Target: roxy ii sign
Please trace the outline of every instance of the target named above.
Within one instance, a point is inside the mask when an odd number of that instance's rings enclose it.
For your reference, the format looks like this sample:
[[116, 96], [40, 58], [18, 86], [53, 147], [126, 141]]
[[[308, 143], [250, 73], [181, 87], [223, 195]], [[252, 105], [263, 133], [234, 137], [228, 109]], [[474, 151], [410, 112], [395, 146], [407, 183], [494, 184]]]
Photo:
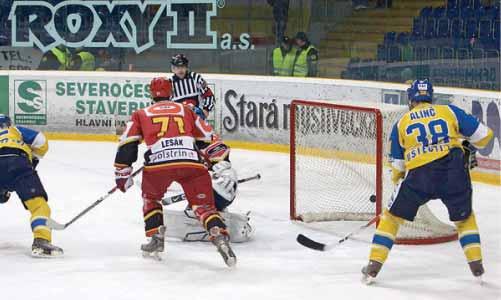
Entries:
[[[71, 48], [84, 47], [106, 47], [111, 46], [123, 48], [133, 48], [138, 54], [155, 45], [154, 30], [161, 17], [167, 17], [172, 24], [171, 30], [166, 32], [166, 48], [201, 49], [218, 49], [217, 32], [211, 30], [211, 18], [217, 15], [217, 0], [126, 0], [122, 1], [96, 0], [89, 1], [64, 1], [54, 6], [44, 1], [14, 1], [9, 16], [12, 26], [12, 47], [31, 47], [35, 46], [45, 52], [60, 44], [64, 44]], [[244, 47], [238, 47], [243, 50], [250, 47], [249, 37], [246, 33], [240, 40]], [[182, 11], [188, 11], [188, 22], [180, 22], [177, 14]], [[109, 26], [110, 22], [119, 22], [114, 26]], [[224, 49], [223, 41], [220, 48]]]

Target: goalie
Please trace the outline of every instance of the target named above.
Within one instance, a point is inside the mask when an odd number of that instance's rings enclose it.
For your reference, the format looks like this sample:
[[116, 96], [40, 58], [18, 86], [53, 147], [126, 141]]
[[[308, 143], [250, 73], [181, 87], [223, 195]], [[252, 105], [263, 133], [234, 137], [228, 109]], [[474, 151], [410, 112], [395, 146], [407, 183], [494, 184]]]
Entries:
[[[233, 169], [229, 158], [230, 148], [225, 144], [216, 136], [211, 143], [205, 144], [205, 148], [201, 150], [202, 155], [209, 166], [211, 176], [216, 209], [220, 212], [227, 224], [231, 240], [231, 242], [245, 242], [250, 240], [254, 232], [253, 228], [249, 222], [249, 214], [244, 214], [230, 213], [227, 209], [233, 202], [236, 197], [238, 183], [237, 172]], [[187, 208], [185, 211], [171, 210], [164, 210], [164, 220], [166, 227], [166, 236], [181, 239], [184, 241], [208, 241], [208, 237], [207, 233], [200, 225], [191, 209]], [[183, 194], [178, 196], [164, 198], [163, 205], [169, 205], [186, 199]]]

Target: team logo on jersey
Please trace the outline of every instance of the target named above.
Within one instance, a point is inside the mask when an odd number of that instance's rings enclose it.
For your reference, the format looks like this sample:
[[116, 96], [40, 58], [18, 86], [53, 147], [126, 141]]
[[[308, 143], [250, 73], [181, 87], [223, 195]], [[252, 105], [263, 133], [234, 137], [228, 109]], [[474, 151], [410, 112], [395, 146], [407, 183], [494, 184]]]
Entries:
[[47, 125], [47, 82], [44, 80], [15, 80], [14, 83], [15, 90], [14, 99], [15, 104], [14, 116], [16, 124], [37, 125]]

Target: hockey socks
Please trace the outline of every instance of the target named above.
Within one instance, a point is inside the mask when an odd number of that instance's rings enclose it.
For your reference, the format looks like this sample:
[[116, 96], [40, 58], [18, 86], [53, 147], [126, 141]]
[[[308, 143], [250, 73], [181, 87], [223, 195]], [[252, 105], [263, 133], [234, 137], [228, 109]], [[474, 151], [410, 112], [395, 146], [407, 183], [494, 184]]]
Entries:
[[457, 229], [459, 237], [459, 241], [467, 259], [468, 263], [482, 260], [481, 245], [479, 232], [474, 213], [472, 213], [469, 217], [463, 221], [455, 222]]
[[50, 217], [51, 211], [48, 205], [46, 200], [42, 197], [36, 197], [31, 199], [24, 202], [31, 214], [31, 226], [34, 237], [36, 239], [38, 238], [43, 239], [49, 242], [51, 241], [51, 230], [47, 225], [47, 221]]
[[163, 209], [160, 201], [151, 200], [147, 199], [144, 199], [143, 211], [145, 226], [145, 232], [147, 237], [152, 237], [153, 235], [158, 233], [160, 226], [164, 226], [163, 213]]
[[404, 220], [391, 214], [389, 211], [385, 210], [381, 217], [372, 241], [372, 244], [369, 259], [383, 264], [386, 260], [391, 249], [393, 245], [400, 226]]

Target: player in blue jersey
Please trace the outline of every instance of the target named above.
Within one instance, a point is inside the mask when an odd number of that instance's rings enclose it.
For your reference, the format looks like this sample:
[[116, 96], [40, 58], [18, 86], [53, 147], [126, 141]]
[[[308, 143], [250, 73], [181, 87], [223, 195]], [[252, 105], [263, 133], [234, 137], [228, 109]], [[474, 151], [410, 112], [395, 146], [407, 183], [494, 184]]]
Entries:
[[413, 221], [420, 206], [432, 199], [440, 199], [447, 208], [450, 220], [454, 222], [457, 228], [460, 242], [473, 275], [480, 279], [484, 271], [483, 267], [479, 233], [472, 207], [472, 190], [469, 170], [471, 166], [469, 162], [474, 161], [475, 148], [484, 148], [493, 138], [493, 132], [474, 117], [454, 105], [432, 105], [433, 91], [432, 84], [427, 80], [415, 80], [407, 91], [408, 93], [410, 110], [394, 125], [390, 138], [391, 145], [392, 179], [397, 186], [388, 208], [383, 212], [373, 238], [368, 265], [362, 269], [365, 282], [370, 283], [377, 275], [386, 260], [396, 238], [399, 227], [405, 220]]
[[34, 237], [32, 248], [32, 255], [36, 257], [51, 257], [63, 255], [63, 250], [51, 244], [51, 230], [47, 225], [47, 221], [50, 216], [50, 208], [47, 202], [47, 194], [35, 169], [39, 159], [43, 157], [48, 150], [48, 144], [44, 135], [40, 132], [24, 127], [18, 126], [14, 126], [8, 116], [0, 114], [0, 171], [0, 203], [4, 203], [8, 201], [10, 196], [10, 191], [15, 191], [26, 209], [30, 211], [31, 215], [31, 226]]

